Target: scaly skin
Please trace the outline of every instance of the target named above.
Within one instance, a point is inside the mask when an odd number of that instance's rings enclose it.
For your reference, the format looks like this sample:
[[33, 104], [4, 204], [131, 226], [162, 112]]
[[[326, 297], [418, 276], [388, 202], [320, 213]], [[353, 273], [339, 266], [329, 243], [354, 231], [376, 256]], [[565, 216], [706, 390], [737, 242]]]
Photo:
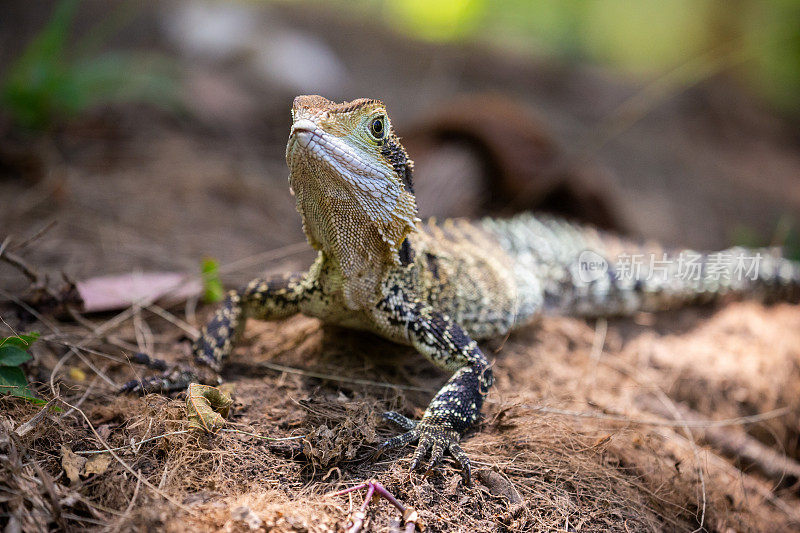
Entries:
[[[301, 313], [337, 325], [371, 331], [398, 343], [410, 345], [436, 365], [454, 374], [434, 397], [418, 423], [393, 412], [385, 416], [408, 431], [383, 443], [380, 452], [418, 441], [411, 468], [417, 468], [430, 451], [429, 469], [435, 468], [447, 450], [461, 463], [466, 481], [470, 482], [470, 462], [458, 443], [462, 434], [479, 419], [482, 404], [493, 383], [492, 368], [475, 340], [500, 335], [528, 323], [547, 310], [581, 316], [627, 315], [640, 310], [657, 310], [688, 303], [708, 301], [725, 294], [753, 293], [771, 297], [795, 297], [800, 277], [798, 266], [765, 250], [759, 277], [755, 280], [658, 282], [640, 274], [639, 281], [616, 277], [613, 267], [597, 280], [582, 281], [575, 268], [581, 251], [594, 250], [610, 258], [623, 251], [636, 252], [640, 247], [587, 228], [551, 218], [522, 215], [507, 220], [487, 219], [475, 222], [458, 219], [423, 223], [418, 219], [411, 178], [414, 165], [394, 134], [383, 103], [366, 99], [337, 104], [318, 96], [297, 96], [292, 109], [293, 124], [286, 153], [290, 182], [310, 245], [320, 252], [310, 270], [268, 280], [256, 279], [240, 290], [231, 292], [192, 348], [196, 360], [218, 372], [248, 317], [269, 321]], [[193, 370], [174, 371], [126, 387], [129, 391], [178, 390], [197, 380], [213, 381]], [[702, 269], [710, 268], [710, 256], [702, 256]], [[743, 250], [733, 249], [725, 252], [734, 257]]]

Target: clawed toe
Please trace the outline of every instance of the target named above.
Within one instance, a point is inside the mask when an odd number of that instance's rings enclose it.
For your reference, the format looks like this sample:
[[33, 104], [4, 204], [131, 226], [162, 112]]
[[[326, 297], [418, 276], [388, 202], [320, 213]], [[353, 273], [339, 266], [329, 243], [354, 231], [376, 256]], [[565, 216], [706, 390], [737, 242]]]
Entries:
[[459, 433], [445, 426], [417, 422], [395, 412], [389, 412], [382, 415], [387, 419], [408, 430], [404, 433], [391, 438], [384, 442], [373, 456], [375, 460], [386, 451], [404, 446], [418, 440], [410, 465], [410, 470], [418, 470], [430, 451], [430, 459], [424, 475], [430, 475], [441, 463], [447, 451], [458, 461], [462, 469], [462, 475], [467, 486], [471, 483], [471, 468], [469, 459], [458, 443]]
[[420, 438], [419, 443], [414, 453], [410, 467], [411, 470], [417, 470], [422, 463], [424, 458], [429, 450], [433, 443], [431, 439], [426, 435]]
[[431, 456], [428, 468], [425, 475], [430, 475], [441, 462], [443, 458], [445, 448], [443, 444], [438, 442], [433, 445], [431, 452]]
[[394, 449], [402, 447], [418, 439], [418, 434], [415, 429], [389, 439], [380, 446], [374, 455], [374, 459], [378, 458], [385, 452]]
[[462, 475], [465, 485], [471, 486], [471, 466], [469, 458], [457, 442], [453, 442], [448, 447], [451, 454], [459, 463], [462, 469]]
[[404, 416], [399, 413], [392, 411], [383, 413], [383, 418], [394, 423], [402, 428], [406, 430], [413, 430], [417, 426], [417, 422]]

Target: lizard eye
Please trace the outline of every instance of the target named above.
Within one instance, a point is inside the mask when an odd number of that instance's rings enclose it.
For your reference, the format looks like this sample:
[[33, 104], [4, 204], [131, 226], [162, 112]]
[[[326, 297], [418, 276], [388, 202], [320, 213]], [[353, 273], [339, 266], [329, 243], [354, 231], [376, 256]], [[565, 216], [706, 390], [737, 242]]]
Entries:
[[369, 131], [372, 136], [377, 139], [382, 139], [385, 135], [386, 130], [385, 126], [384, 117], [380, 116], [371, 121], [369, 124]]

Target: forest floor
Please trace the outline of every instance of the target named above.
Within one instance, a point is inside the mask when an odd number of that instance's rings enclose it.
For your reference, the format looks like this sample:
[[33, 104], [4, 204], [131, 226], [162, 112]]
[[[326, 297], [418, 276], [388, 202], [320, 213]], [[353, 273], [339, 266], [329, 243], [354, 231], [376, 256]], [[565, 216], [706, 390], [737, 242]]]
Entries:
[[[36, 391], [58, 411], [0, 396], [0, 522], [10, 531], [84, 527], [115, 530], [338, 531], [361, 503], [364, 493], [332, 494], [374, 478], [405, 505], [414, 507], [429, 531], [790, 531], [800, 528], [800, 311], [795, 305], [731, 301], [715, 306], [597, 321], [552, 317], [484, 345], [497, 376], [480, 424], [462, 442], [475, 468], [473, 486], [464, 486], [452, 460], [430, 476], [409, 472], [410, 447], [370, 460], [378, 443], [397, 432], [378, 416], [387, 409], [418, 417], [446, 376], [413, 351], [358, 332], [325, 327], [305, 316], [274, 323], [251, 322], [222, 375], [236, 400], [225, 428], [244, 431], [209, 435], [189, 430], [184, 397], [118, 395], [119, 385], [146, 372], [129, 361], [134, 351], [148, 352], [171, 362], [187, 360], [187, 342], [214, 309], [193, 297], [175, 304], [133, 306], [107, 313], [70, 313], [31, 300], [30, 282], [10, 265], [0, 263], [0, 334], [39, 330], [26, 371]], [[205, 65], [192, 70], [186, 117], [122, 106], [100, 112], [41, 138], [7, 137], [1, 151], [0, 197], [11, 199], [0, 211], [0, 237], [56, 289], [62, 272], [76, 280], [140, 272], [197, 272], [204, 256], [218, 258], [225, 286], [235, 286], [261, 273], [303, 268], [312, 261], [288, 190], [283, 155], [291, 91], [258, 87], [239, 70]], [[741, 224], [768, 240], [785, 213], [800, 213], [800, 148], [785, 124], [718, 80], [675, 99], [579, 166], [553, 174], [570, 187], [552, 195], [531, 192], [524, 206], [509, 199], [513, 185], [493, 183], [485, 174], [526, 164], [507, 159], [484, 160], [496, 131], [546, 137], [548, 150], [563, 151], [602, 114], [586, 102], [593, 93], [609, 109], [634, 92], [629, 85], [593, 70], [537, 65], [447, 47], [436, 50], [431, 65], [462, 65], [424, 99], [413, 100], [397, 83], [381, 88], [403, 136], [414, 140], [425, 213], [471, 216], [529, 208], [564, 210], [564, 202], [602, 202], [613, 223], [589, 211], [573, 214], [638, 236], [698, 247], [723, 247]], [[509, 127], [483, 121], [477, 145], [421, 146], [449, 118], [427, 112], [448, 93], [492, 91], [495, 104], [499, 85], [507, 91], [506, 109], [531, 108], [536, 116]], [[347, 22], [326, 20], [325, 28], [300, 9], [273, 12], [303, 31], [324, 35], [349, 66], [358, 59], [347, 45]], [[431, 51], [393, 36], [382, 46], [405, 47], [407, 87], [430, 76], [428, 68], [411, 68]], [[384, 501], [369, 506], [368, 531], [395, 529], [401, 514]], [[456, 203], [431, 176], [448, 175], [465, 195]], [[371, 85], [357, 78], [346, 90], [362, 97]], [[381, 62], [363, 57], [352, 73], [368, 72]], [[221, 99], [240, 113], [234, 117], [212, 104]], [[80, 454], [111, 447], [112, 454]]]

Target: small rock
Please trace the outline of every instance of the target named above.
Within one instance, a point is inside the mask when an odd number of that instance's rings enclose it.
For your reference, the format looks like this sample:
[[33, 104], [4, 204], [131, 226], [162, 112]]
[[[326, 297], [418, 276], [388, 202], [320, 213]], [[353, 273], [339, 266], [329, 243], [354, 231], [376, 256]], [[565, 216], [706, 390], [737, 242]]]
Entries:
[[255, 514], [248, 506], [240, 506], [235, 508], [231, 512], [231, 518], [236, 521], [243, 522], [249, 529], [254, 531], [259, 529], [263, 523], [262, 519]]

